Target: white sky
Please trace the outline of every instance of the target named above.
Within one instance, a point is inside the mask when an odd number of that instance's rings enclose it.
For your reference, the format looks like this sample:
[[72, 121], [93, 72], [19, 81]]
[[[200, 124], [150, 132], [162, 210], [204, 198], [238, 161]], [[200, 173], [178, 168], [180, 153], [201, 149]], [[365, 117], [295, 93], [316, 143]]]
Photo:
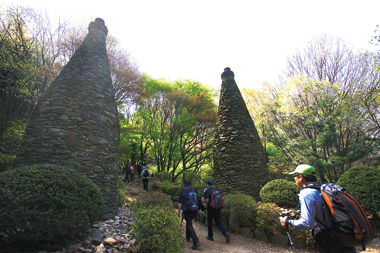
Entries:
[[162, 77], [173, 80], [180, 78], [191, 79], [209, 85], [221, 85], [220, 76], [225, 67], [230, 67], [235, 74], [235, 79], [239, 87], [258, 88], [263, 81], [274, 82], [285, 66], [286, 58], [294, 53], [294, 49], [302, 49], [306, 43], [321, 33], [343, 38], [357, 48], [380, 49], [368, 44], [378, 24], [380, 26], [380, 0], [317, 0], [258, 0], [235, 0], [231, 1], [217, 0], [190, 1], [178, 0], [169, 1], [165, 0], [110, 0], [106, 1], [68, 0], [63, 1], [45, 0], [0, 0], [6, 5], [10, 3], [33, 7], [40, 10], [46, 10], [52, 20], [72, 17], [72, 22], [88, 23], [98, 17], [104, 19], [110, 34], [116, 37], [137, 62], [141, 71], [156, 78]]

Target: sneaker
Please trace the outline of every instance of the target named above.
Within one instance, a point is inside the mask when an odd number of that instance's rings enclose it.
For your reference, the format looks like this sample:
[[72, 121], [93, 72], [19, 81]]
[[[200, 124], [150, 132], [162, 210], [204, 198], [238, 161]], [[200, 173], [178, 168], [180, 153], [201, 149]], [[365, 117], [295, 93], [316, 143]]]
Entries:
[[214, 240], [213, 237], [206, 236], [206, 239], [212, 241]]
[[128, 183], [128, 185], [132, 184], [130, 183], [132, 182]]
[[230, 241], [230, 236], [229, 232], [226, 232], [225, 236], [226, 238], [226, 243], [228, 244]]
[[192, 250], [196, 250], [197, 248], [198, 247], [202, 244], [199, 242], [195, 244], [191, 247]]

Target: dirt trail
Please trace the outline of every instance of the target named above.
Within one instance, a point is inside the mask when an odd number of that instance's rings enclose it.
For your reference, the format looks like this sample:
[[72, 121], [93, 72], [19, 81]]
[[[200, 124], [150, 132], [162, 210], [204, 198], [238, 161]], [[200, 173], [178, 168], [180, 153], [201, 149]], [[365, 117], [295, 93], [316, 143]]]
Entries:
[[[294, 252], [290, 246], [286, 248], [272, 244], [263, 242], [253, 238], [247, 238], [239, 234], [231, 233], [231, 242], [227, 245], [225, 239], [218, 227], [214, 227], [214, 241], [210, 241], [206, 239], [207, 233], [207, 226], [198, 222], [192, 222], [196, 233], [201, 243], [201, 245], [195, 250], [191, 250], [192, 242], [186, 242], [185, 253], [193, 253], [197, 251], [211, 253], [244, 253], [252, 252], [261, 253], [290, 253]], [[126, 194], [131, 199], [136, 199], [144, 193], [141, 179], [135, 178], [135, 182], [130, 185], [126, 185]], [[375, 238], [365, 251], [361, 251], [361, 247], [357, 247], [357, 252], [367, 252], [380, 253], [380, 238]], [[304, 249], [297, 249], [297, 253], [313, 253], [318, 251], [312, 251]], [[158, 179], [154, 179], [149, 182], [149, 191], [152, 191], [152, 184]], [[376, 233], [380, 235], [380, 230]], [[184, 228], [185, 223], [181, 224]], [[138, 191], [138, 195], [134, 195], [137, 193]]]

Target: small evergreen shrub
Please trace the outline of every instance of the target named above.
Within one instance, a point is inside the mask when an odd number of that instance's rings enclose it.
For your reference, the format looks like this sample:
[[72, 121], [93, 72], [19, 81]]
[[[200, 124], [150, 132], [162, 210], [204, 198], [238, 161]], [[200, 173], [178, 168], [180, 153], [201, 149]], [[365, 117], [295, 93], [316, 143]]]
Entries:
[[131, 206], [132, 210], [138, 211], [141, 209], [147, 209], [152, 208], [157, 206], [163, 208], [167, 207], [171, 207], [173, 206], [171, 202], [169, 197], [166, 194], [158, 192], [147, 192], [143, 195], [142, 195], [140, 199], [131, 202]]
[[134, 232], [134, 236], [138, 243], [138, 248], [139, 252], [160, 252], [175, 253], [183, 252], [185, 244], [184, 237], [182, 230], [181, 224], [178, 217], [175, 213], [173, 208], [171, 207], [154, 206], [154, 207], [147, 209], [139, 209], [135, 214], [132, 228]]
[[358, 199], [362, 206], [365, 211], [370, 213], [375, 214], [380, 211], [380, 170], [372, 167], [362, 166], [354, 166], [342, 174], [336, 184], [346, 189], [353, 195]]
[[179, 196], [180, 191], [183, 189], [183, 185], [181, 184], [171, 183], [173, 182], [167, 181], [163, 181], [160, 185], [160, 189], [165, 193], [172, 196]]
[[256, 223], [257, 221], [256, 226], [261, 229], [268, 235], [279, 235], [285, 232], [285, 229], [281, 224], [279, 217], [279, 211], [277, 205], [273, 203], [260, 203], [257, 210]]
[[255, 218], [257, 209], [257, 205], [256, 202], [251, 196], [239, 193], [240, 194], [230, 194], [226, 196], [225, 197], [225, 204], [228, 209], [230, 209], [230, 212], [234, 214], [238, 219], [238, 223], [243, 224], [247, 222], [255, 222]]
[[54, 237], [69, 235], [82, 231], [92, 226], [93, 223], [103, 218], [105, 207], [105, 202], [99, 189], [92, 181], [75, 170], [57, 166], [41, 165], [36, 165], [29, 167], [22, 167], [9, 170], [0, 174], [0, 231], [12, 238], [18, 240], [34, 242], [44, 239], [48, 240]]
[[299, 200], [298, 193], [299, 195], [299, 190], [295, 183], [282, 179], [276, 179], [269, 182], [262, 188], [260, 192], [260, 196], [264, 202], [269, 203], [274, 203], [282, 207], [295, 207], [299, 204]]
[[[159, 172], [155, 174], [154, 175], [162, 181], [171, 181], [171, 176], [169, 172], [165, 171], [160, 171], [162, 172]], [[150, 172], [153, 173], [153, 171]]]

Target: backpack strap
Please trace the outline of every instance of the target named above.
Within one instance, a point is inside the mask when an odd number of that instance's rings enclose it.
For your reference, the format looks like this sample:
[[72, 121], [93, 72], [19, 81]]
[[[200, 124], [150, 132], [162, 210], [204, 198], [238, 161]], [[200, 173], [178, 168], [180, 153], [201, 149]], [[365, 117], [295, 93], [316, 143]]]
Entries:
[[[316, 222], [317, 221], [325, 227], [325, 229], [329, 229], [328, 228], [326, 220], [325, 213], [323, 209], [324, 209], [326, 205], [325, 200], [322, 194], [321, 187], [321, 186], [314, 185], [310, 185], [305, 187], [302, 189], [309, 188], [314, 189], [319, 191], [320, 193], [321, 191], [322, 203], [322, 211], [323, 221], [326, 221], [324, 222], [323, 222], [316, 217], [315, 218]], [[314, 235], [314, 228], [312, 231]]]

